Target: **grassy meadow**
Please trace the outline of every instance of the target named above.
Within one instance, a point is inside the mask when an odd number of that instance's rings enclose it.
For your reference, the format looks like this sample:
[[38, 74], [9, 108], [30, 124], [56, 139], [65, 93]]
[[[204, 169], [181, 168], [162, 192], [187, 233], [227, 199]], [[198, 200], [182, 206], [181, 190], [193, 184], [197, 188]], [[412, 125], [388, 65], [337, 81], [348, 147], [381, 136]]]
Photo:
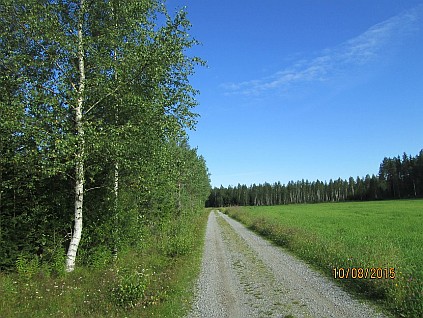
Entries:
[[[285, 247], [330, 277], [334, 278], [334, 268], [345, 268], [341, 275], [346, 276], [346, 268], [363, 268], [363, 273], [350, 272], [348, 279], [335, 279], [342, 285], [367, 298], [373, 299], [398, 317], [421, 317], [423, 310], [423, 200], [399, 200], [393, 201], [355, 202], [253, 207], [239, 207], [229, 208], [225, 212], [260, 234], [269, 238], [277, 244]], [[367, 279], [363, 276], [368, 268]]]
[[191, 307], [194, 284], [199, 273], [204, 242], [204, 233], [207, 221], [208, 211], [204, 211], [182, 224], [172, 221], [162, 226], [159, 232], [148, 234], [143, 242], [129, 250], [120, 251], [116, 260], [110, 259], [110, 251], [106, 251], [103, 255], [93, 255], [94, 262], [89, 265], [78, 265], [73, 273], [64, 273], [64, 264], [60, 263], [61, 272], [45, 266], [40, 266], [36, 259], [18, 259], [15, 272], [0, 272], [0, 317], [160, 317], [183, 317]]

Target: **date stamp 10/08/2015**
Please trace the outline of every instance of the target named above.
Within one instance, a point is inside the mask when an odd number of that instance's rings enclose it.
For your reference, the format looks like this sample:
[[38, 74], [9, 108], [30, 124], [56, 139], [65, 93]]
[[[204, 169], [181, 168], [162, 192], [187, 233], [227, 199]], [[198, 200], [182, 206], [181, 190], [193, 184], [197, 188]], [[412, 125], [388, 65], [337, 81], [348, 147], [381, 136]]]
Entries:
[[395, 268], [377, 268], [345, 267], [347, 268], [339, 267], [341, 268], [334, 267], [332, 271], [333, 275], [335, 279], [395, 279], [396, 275], [395, 274]]

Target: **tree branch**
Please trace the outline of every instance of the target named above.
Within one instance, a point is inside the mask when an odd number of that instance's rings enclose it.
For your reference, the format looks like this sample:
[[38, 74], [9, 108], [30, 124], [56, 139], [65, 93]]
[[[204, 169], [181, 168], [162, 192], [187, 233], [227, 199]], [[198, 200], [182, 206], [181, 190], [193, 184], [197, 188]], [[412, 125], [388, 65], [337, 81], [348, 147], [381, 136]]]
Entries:
[[94, 187], [87, 189], [85, 189], [85, 193], [86, 192], [97, 189], [105, 188], [105, 186], [97, 186], [99, 187]]
[[98, 100], [93, 104], [89, 107], [89, 109], [84, 113], [87, 114], [91, 111], [91, 110], [105, 99], [110, 96], [114, 94], [120, 87], [119, 86], [117, 87], [112, 91], [108, 93]]

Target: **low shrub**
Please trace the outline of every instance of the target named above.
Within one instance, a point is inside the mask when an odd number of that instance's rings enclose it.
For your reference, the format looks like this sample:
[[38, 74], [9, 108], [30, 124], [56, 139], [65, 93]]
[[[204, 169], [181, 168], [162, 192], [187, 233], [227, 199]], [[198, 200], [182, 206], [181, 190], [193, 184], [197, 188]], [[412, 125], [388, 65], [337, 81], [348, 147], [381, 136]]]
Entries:
[[20, 255], [19, 255], [16, 261], [16, 269], [18, 274], [22, 279], [29, 280], [39, 271], [39, 258], [36, 256], [29, 256], [22, 254]]
[[148, 281], [147, 277], [144, 272], [126, 272], [118, 275], [117, 285], [111, 289], [112, 300], [116, 305], [124, 307], [134, 307], [141, 302], [145, 294], [148, 285]]

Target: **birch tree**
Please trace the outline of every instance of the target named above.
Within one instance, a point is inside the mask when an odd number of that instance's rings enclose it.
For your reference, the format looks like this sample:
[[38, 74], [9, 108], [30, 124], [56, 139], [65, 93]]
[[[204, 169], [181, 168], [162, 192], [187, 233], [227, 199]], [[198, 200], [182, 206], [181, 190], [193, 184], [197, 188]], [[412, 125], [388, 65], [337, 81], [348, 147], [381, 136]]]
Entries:
[[74, 116], [76, 134], [77, 138], [75, 158], [75, 181], [74, 226], [72, 235], [67, 254], [66, 263], [66, 271], [70, 272], [74, 270], [77, 251], [81, 239], [83, 222], [84, 179], [85, 175], [84, 157], [85, 155], [85, 145], [83, 121], [84, 120], [83, 113], [84, 109], [85, 89], [86, 74], [85, 73], [85, 58], [84, 37], [83, 33], [85, 9], [85, 0], [80, 0], [77, 16], [77, 51], [78, 73], [79, 77], [76, 94], [77, 95], [76, 104], [74, 107], [75, 117]]
[[[5, 207], [3, 193], [7, 194], [7, 205], [18, 188], [16, 174], [6, 167], [3, 152], [9, 151], [10, 158], [19, 159], [14, 167], [33, 167], [33, 171], [44, 183], [32, 184], [39, 189], [54, 178], [60, 179], [62, 192], [43, 195], [52, 214], [42, 216], [60, 218], [57, 225], [67, 229], [66, 243], [68, 247], [66, 262], [66, 271], [74, 270], [82, 237], [85, 245], [95, 241], [94, 232], [99, 225], [109, 223], [116, 219], [108, 239], [115, 248], [124, 229], [119, 227], [120, 192], [135, 188], [145, 198], [140, 200], [149, 200], [155, 196], [159, 200], [161, 192], [169, 203], [173, 200], [161, 190], [156, 171], [172, 160], [165, 144], [184, 135], [185, 130], [195, 126], [196, 115], [192, 110], [196, 105], [195, 96], [196, 90], [191, 87], [188, 77], [193, 74], [195, 65], [202, 64], [201, 60], [186, 55], [185, 51], [197, 43], [188, 34], [189, 24], [184, 10], [178, 12], [172, 17], [161, 3], [155, 0], [131, 1], [88, 1], [84, 0], [38, 1], [6, 1], [0, 5], [1, 12], [2, 38], [0, 42], [2, 62], [2, 83], [7, 92], [1, 99], [2, 107], [14, 103], [15, 108], [2, 108], [2, 118], [8, 119], [1, 127], [1, 141], [12, 138], [17, 144], [6, 149], [2, 146], [0, 208]], [[47, 201], [52, 198], [61, 203], [55, 206]], [[73, 225], [67, 224], [72, 209]], [[22, 173], [22, 180], [27, 181], [27, 175]], [[38, 208], [29, 208], [30, 214]], [[28, 188], [21, 193], [31, 193]], [[72, 190], [67, 186], [72, 183]]]

